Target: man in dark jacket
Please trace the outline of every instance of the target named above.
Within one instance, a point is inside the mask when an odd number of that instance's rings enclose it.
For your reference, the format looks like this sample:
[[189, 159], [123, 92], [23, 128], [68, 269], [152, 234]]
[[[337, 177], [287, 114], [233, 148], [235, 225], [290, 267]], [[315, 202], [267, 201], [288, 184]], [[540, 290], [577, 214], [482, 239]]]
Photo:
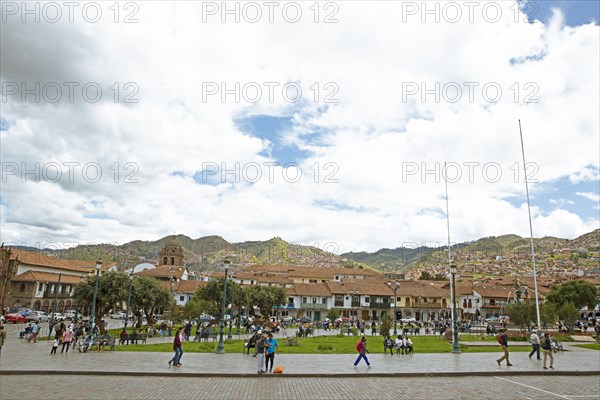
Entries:
[[498, 364], [499, 366], [503, 360], [506, 360], [507, 366], [512, 366], [512, 365], [509, 361], [508, 337], [507, 333], [507, 329], [503, 329], [502, 334], [501, 332], [498, 336], [498, 341], [504, 353], [504, 354], [501, 358], [496, 360]]

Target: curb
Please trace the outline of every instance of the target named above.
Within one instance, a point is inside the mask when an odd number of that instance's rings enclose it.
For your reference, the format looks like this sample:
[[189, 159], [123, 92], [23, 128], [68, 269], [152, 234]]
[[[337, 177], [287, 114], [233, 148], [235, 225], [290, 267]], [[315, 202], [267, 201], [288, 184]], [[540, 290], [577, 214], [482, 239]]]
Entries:
[[471, 371], [449, 372], [417, 372], [395, 373], [305, 373], [271, 374], [225, 373], [173, 372], [110, 371], [43, 370], [1, 370], [0, 375], [12, 376], [17, 375], [60, 375], [97, 376], [142, 377], [177, 377], [188, 378], [192, 377], [196, 378], [200, 377], [213, 378], [267, 378], [275, 379], [287, 377], [292, 378], [337, 378], [360, 377], [385, 377], [389, 378], [404, 377], [469, 377], [476, 376], [480, 377], [495, 376], [538, 376], [547, 375], [572, 376], [596, 376], [600, 375], [600, 371], [562, 371], [558, 370], [550, 371], [479, 371], [475, 372]]

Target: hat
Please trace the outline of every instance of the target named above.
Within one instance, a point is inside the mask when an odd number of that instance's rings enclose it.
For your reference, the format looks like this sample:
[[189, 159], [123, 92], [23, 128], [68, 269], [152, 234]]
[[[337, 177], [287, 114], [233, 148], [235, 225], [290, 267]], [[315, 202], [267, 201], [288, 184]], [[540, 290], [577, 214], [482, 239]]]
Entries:
[[533, 328], [532, 333], [537, 333], [537, 331], [538, 330], [534, 329]]

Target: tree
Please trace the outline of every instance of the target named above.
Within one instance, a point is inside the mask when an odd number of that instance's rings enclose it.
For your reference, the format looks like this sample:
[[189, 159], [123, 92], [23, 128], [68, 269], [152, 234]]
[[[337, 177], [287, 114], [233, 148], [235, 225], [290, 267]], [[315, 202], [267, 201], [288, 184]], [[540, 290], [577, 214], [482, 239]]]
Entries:
[[556, 322], [557, 314], [557, 307], [554, 303], [550, 302], [544, 302], [540, 307], [540, 316], [541, 322], [547, 324], [552, 325]]
[[261, 286], [255, 285], [246, 289], [246, 294], [248, 297], [248, 302], [254, 306], [258, 307], [260, 310], [262, 315], [267, 318], [267, 323], [272, 309], [277, 306], [285, 304], [287, 297], [285, 288], [270, 286]]
[[423, 270], [425, 271], [422, 271], [419, 279], [422, 280], [427, 280], [442, 281], [447, 280], [446, 276], [443, 274], [439, 273], [435, 275], [433, 275], [427, 271]]
[[340, 316], [340, 312], [339, 309], [330, 309], [327, 314], [327, 318], [329, 318], [332, 322], [336, 320]]
[[134, 279], [131, 296], [131, 308], [140, 321], [143, 312], [146, 316], [149, 325], [154, 326], [154, 321], [153, 316], [158, 310], [165, 309], [171, 306], [174, 302], [169, 290], [161, 285], [158, 281], [150, 277], [139, 277]]
[[[116, 271], [113, 271], [100, 275], [98, 281], [98, 289], [96, 298], [94, 322], [99, 328], [103, 335], [106, 331], [101, 321], [103, 315], [107, 314], [111, 309], [127, 300], [129, 284], [129, 276], [123, 272]], [[87, 279], [76, 286], [74, 296], [79, 303], [86, 306], [91, 305], [96, 283], [96, 276], [91, 274]]]
[[507, 306], [507, 312], [509, 316], [512, 323], [520, 327], [521, 331], [524, 331], [526, 326], [530, 326], [528, 325], [537, 318], [536, 313], [535, 307], [534, 303], [530, 300], [525, 300], [514, 303]]
[[589, 282], [582, 280], [574, 280], [552, 287], [547, 297], [547, 300], [560, 306], [570, 302], [578, 309], [580, 309], [585, 306], [592, 310], [600, 301], [598, 291], [594, 285]]
[[579, 317], [579, 309], [571, 302], [567, 302], [560, 307], [558, 311], [559, 318], [564, 321], [568, 323], [574, 323]]
[[[223, 297], [224, 283], [223, 279], [210, 280], [206, 285], [199, 288], [194, 295], [192, 299], [197, 302], [201, 300], [208, 302], [204, 304], [200, 303], [196, 305], [200, 310], [207, 311], [212, 315], [216, 315], [218, 320], [220, 320], [223, 301]], [[226, 301], [225, 305], [230, 304], [231, 300], [231, 290], [234, 290], [234, 304], [243, 305], [246, 303], [246, 295], [244, 290], [242, 290], [241, 286], [230, 280], [227, 280], [227, 286]]]
[[393, 326], [392, 323], [392, 318], [389, 314], [385, 314], [382, 318], [382, 320], [380, 328], [380, 334], [385, 337], [389, 335], [389, 333]]

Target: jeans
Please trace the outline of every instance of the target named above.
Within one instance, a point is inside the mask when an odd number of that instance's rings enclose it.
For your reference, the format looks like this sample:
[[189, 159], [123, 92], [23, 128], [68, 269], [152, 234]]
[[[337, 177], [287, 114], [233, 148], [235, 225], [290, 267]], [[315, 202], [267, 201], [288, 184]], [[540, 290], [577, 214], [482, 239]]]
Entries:
[[354, 366], [357, 366], [361, 359], [364, 359], [368, 366], [370, 366], [370, 363], [366, 355], [367, 354], [361, 353], [356, 360], [354, 364]]
[[539, 361], [540, 357], [540, 345], [538, 344], [532, 344], [532, 350], [529, 354], [529, 358], [531, 358], [536, 352], [537, 354], [537, 358]]
[[179, 364], [183, 353], [183, 351], [182, 347], [178, 347], [176, 348], [175, 349], [175, 353], [173, 357], [170, 361], [173, 365], [175, 365]]
[[258, 353], [257, 356], [257, 370], [260, 371], [265, 371], [265, 354], [263, 353]]
[[[274, 352], [272, 353], [267, 353], [266, 358], [266, 369], [268, 370], [272, 370], [274, 366], [274, 358], [275, 354]], [[269, 369], [269, 365], [270, 363], [270, 367]]]
[[61, 353], [63, 353], [65, 351], [65, 347], [66, 349], [67, 354], [71, 343], [72, 342], [63, 342], [62, 345]]

